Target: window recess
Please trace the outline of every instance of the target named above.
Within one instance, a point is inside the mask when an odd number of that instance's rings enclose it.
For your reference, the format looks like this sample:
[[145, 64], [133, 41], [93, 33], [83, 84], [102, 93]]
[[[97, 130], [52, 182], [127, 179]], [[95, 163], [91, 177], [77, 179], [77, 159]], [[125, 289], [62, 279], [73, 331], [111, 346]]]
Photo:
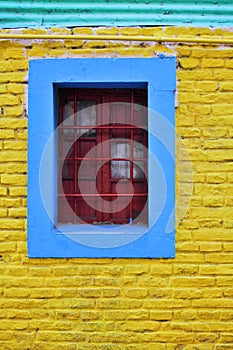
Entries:
[[67, 88], [58, 90], [59, 107], [59, 141], [58, 145], [59, 173], [58, 198], [58, 224], [70, 223], [75, 224], [82, 223], [97, 224], [148, 224], [147, 199], [148, 195], [147, 174], [147, 151], [148, 143], [147, 126], [148, 122], [147, 109], [147, 89], [77, 89]]

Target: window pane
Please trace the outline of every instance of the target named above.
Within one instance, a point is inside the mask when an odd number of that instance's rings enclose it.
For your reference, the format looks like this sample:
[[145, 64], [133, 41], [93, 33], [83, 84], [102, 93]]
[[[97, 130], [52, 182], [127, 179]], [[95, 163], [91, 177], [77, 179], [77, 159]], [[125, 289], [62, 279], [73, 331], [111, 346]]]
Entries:
[[144, 179], [145, 173], [145, 166], [143, 161], [136, 161], [138, 162], [134, 162], [133, 169], [133, 178], [136, 180], [140, 180]]
[[145, 150], [145, 146], [142, 144], [138, 143], [134, 143], [134, 158], [144, 158], [145, 156], [144, 152]]
[[127, 142], [111, 142], [111, 157], [114, 158], [129, 158], [130, 156], [130, 144]]
[[[77, 126], [95, 126], [96, 124], [96, 101], [92, 100], [79, 100], [81, 101], [77, 101]], [[78, 137], [79, 136], [81, 135], [85, 137], [91, 137], [96, 136], [96, 130], [94, 129], [81, 129], [77, 130], [77, 132]]]
[[63, 110], [63, 126], [73, 126], [74, 124], [74, 101], [70, 101], [64, 105]]
[[130, 177], [130, 162], [128, 161], [111, 161], [111, 177], [114, 179], [123, 179], [121, 178], [129, 179]]

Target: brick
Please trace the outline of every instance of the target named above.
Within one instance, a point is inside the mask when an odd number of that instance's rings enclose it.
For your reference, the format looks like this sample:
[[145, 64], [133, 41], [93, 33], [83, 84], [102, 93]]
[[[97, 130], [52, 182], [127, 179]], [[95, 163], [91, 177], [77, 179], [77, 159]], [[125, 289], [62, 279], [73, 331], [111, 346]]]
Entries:
[[23, 229], [24, 225], [23, 226], [23, 221], [18, 219], [5, 219], [5, 218], [0, 220], [0, 228], [3, 229]]
[[0, 94], [8, 93], [7, 92], [7, 84], [0, 84]]
[[81, 319], [85, 321], [92, 320], [96, 320], [100, 318], [100, 312], [96, 311], [82, 311], [81, 314]]
[[11, 174], [15, 175], [16, 174], [25, 174], [27, 171], [27, 164], [23, 162], [19, 162], [13, 161], [11, 162], [5, 162], [0, 163], [0, 172], [6, 174]]
[[73, 28], [73, 34], [78, 35], [78, 34], [83, 35], [93, 35], [94, 33], [92, 28], [84, 27], [76, 27], [78, 28]]
[[222, 334], [220, 340], [221, 343], [233, 343], [233, 334], [231, 333], [224, 333], [226, 334]]
[[204, 91], [202, 92], [211, 91], [216, 91], [218, 88], [219, 84], [217, 82], [211, 81], [204, 81], [202, 82], [196, 82], [196, 83], [195, 87], [199, 90]]
[[[25, 175], [8, 175], [3, 174], [5, 175], [1, 175], [1, 182], [2, 184], [15, 185], [21, 186], [26, 185], [27, 181], [27, 179]], [[16, 158], [17, 161], [20, 153], [16, 152], [17, 153], [12, 153], [10, 158], [10, 154], [9, 156], [10, 160], [12, 160]]]
[[192, 69], [198, 67], [200, 61], [196, 58], [181, 58], [179, 61], [182, 68], [187, 69]]
[[115, 288], [107, 288], [109, 289], [104, 289], [103, 292], [103, 297], [105, 298], [110, 297], [108, 298], [116, 297], [121, 295], [121, 290], [118, 288], [119, 289]]
[[0, 128], [13, 129], [26, 128], [27, 126], [27, 119], [9, 118], [1, 118], [0, 121]]
[[142, 50], [138, 48], [134, 48], [132, 47], [130, 48], [118, 48], [117, 50], [117, 54], [120, 56], [129, 56], [146, 57], [151, 57], [152, 55], [152, 49], [150, 48], [145, 48]]
[[78, 291], [77, 296], [85, 298], [96, 298], [100, 297], [102, 293], [101, 294], [101, 289], [91, 288], [83, 288], [79, 290]]
[[191, 242], [179, 242], [181, 243], [177, 243], [177, 251], [187, 251], [192, 252], [199, 251], [199, 244]]
[[225, 264], [221, 264], [223, 265], [211, 265], [201, 266], [200, 269], [200, 275], [232, 275], [233, 273], [233, 266], [231, 265]]
[[19, 98], [17, 96], [10, 94], [0, 94], [0, 105], [3, 106], [8, 106], [15, 105], [19, 104]]
[[196, 137], [200, 135], [200, 129], [196, 128], [179, 128], [178, 133], [179, 136], [186, 137]]
[[0, 187], [0, 196], [6, 196], [7, 194], [7, 188], [5, 187]]
[[6, 49], [5, 49], [3, 53], [3, 58], [8, 59], [24, 59], [25, 57], [24, 49], [22, 48], [18, 48], [10, 47]]
[[24, 73], [20, 72], [8, 72], [7, 74], [3, 73], [0, 73], [0, 83], [6, 83], [10, 82], [15, 83], [23, 83], [27, 81], [27, 77], [25, 75], [25, 71]]
[[215, 279], [211, 277], [198, 277], [194, 276], [196, 277], [171, 277], [171, 286], [174, 287], [194, 287], [198, 285], [199, 287], [203, 287], [214, 286], [215, 284]]
[[138, 308], [142, 306], [142, 301], [137, 299], [119, 299], [121, 300], [115, 299], [100, 299], [102, 300], [97, 300], [97, 304], [98, 308], [103, 309], [129, 309], [127, 308], [133, 309]]
[[82, 275], [95, 275], [102, 274], [104, 271], [104, 267], [100, 266], [80, 266], [79, 269], [79, 274]]
[[99, 27], [98, 29], [97, 27], [96, 34], [101, 35], [117, 35], [118, 33], [118, 28], [116, 27]]
[[226, 67], [229, 68], [233, 68], [233, 64], [232, 59], [230, 60], [226, 60]]
[[220, 320], [233, 320], [233, 316], [232, 311], [222, 309], [220, 312]]
[[202, 68], [213, 68], [224, 67], [224, 60], [219, 58], [208, 58], [204, 58], [202, 61]]
[[227, 252], [233, 252], [233, 243], [224, 243], [223, 246], [223, 250]]
[[[213, 80], [214, 78], [214, 74], [212, 69], [204, 69], [198, 68], [197, 70], [193, 71], [188, 70], [184, 70], [178, 69], [177, 72], [177, 79], [180, 80], [184, 80], [197, 81], [202, 80], [200, 81], [207, 80]], [[227, 79], [229, 80], [233, 80], [233, 79]], [[222, 78], [221, 80], [223, 80]]]
[[156, 298], [160, 298], [158, 299], [165, 298], [172, 298], [172, 290], [168, 288], [161, 288], [153, 287], [149, 287], [149, 297]]
[[21, 105], [17, 105], [15, 106], [8, 106], [4, 107], [4, 116], [7, 117], [22, 117], [23, 113], [23, 106]]
[[16, 138], [22, 140], [27, 140], [27, 130], [17, 130], [16, 133]]
[[9, 130], [11, 129], [6, 130], [4, 129], [0, 129], [0, 139], [13, 139], [14, 137], [14, 130]]
[[29, 49], [27, 53], [29, 57], [46, 57], [48, 54], [47, 49], [42, 47], [42, 46], [38, 44], [34, 44], [30, 50]]
[[44, 331], [40, 332], [38, 336], [38, 340], [49, 341], [63, 342], [65, 341], [70, 342], [68, 341], [73, 341], [77, 342], [85, 340], [85, 335], [80, 332], [42, 332]]
[[3, 208], [0, 208], [0, 218], [8, 217], [7, 216], [7, 209]]
[[15, 197], [21, 196], [20, 197], [28, 195], [27, 194], [27, 188], [25, 187], [13, 187], [11, 188], [10, 189], [10, 196]]
[[224, 149], [233, 148], [233, 140], [229, 139], [220, 139], [216, 140], [208, 140], [204, 141], [203, 146], [204, 148], [211, 149]]
[[197, 265], [187, 264], [176, 264], [174, 267], [174, 274], [177, 275], [194, 275], [198, 273], [198, 267]]
[[227, 228], [233, 228], [233, 220], [224, 220], [224, 227]]
[[209, 115], [211, 112], [211, 106], [209, 105], [190, 104], [189, 104], [188, 108], [189, 110], [189, 114], [191, 111], [191, 115], [194, 116], [198, 116]]
[[226, 180], [226, 176], [225, 174], [213, 173], [211, 174], [207, 174], [207, 183], [217, 184], [224, 183]]
[[[162, 343], [156, 342], [150, 342], [152, 343], [145, 345], [147, 344], [140, 345], [143, 347], [140, 349], [145, 350], [151, 350], [153, 347], [153, 350], [164, 350], [166, 349], [166, 345]], [[138, 349], [138, 345], [136, 343], [135, 345], [131, 344], [132, 345], [126, 345], [125, 350], [136, 350]]]
[[9, 83], [7, 86], [8, 93], [9, 92], [15, 94], [23, 94], [24, 92], [24, 85], [20, 84], [13, 83]]
[[[219, 183], [210, 183], [208, 184], [196, 183], [194, 187], [194, 191], [196, 195], [213, 195], [213, 196], [217, 195], [231, 195], [233, 191], [233, 187], [231, 184], [223, 183], [217, 184]], [[227, 208], [226, 211], [227, 213]]]
[[233, 283], [233, 278], [232, 276], [229, 276], [225, 277], [217, 277], [217, 286], [229, 286], [231, 287]]
[[126, 321], [128, 322], [120, 323], [118, 326], [120, 331], [140, 332], [147, 332], [156, 331], [160, 328], [160, 324], [158, 322], [154, 321], [146, 321], [142, 322], [132, 321]]
[[106, 321], [107, 320], [111, 320], [115, 321], [119, 320], [123, 320], [127, 319], [128, 313], [128, 311], [117, 310], [117, 311], [112, 310], [110, 311], [105, 311], [104, 313]]
[[2, 244], [1, 242], [0, 251], [1, 253], [8, 252], [12, 252], [16, 251], [16, 243], [12, 242], [3, 242]]
[[137, 310], [133, 311], [129, 311], [127, 312], [127, 316], [128, 320], [148, 320], [150, 318], [149, 315], [149, 311], [147, 310], [148, 311], [142, 310]]
[[222, 207], [224, 204], [224, 197], [222, 196], [205, 196], [203, 199], [203, 205], [206, 207]]
[[125, 296], [131, 298], [145, 298], [147, 296], [148, 292], [149, 291], [145, 288], [129, 288], [131, 289], [127, 289], [125, 293]]
[[170, 309], [181, 308], [185, 308], [190, 306], [190, 301], [188, 300], [184, 300], [166, 299], [161, 299], [163, 300], [155, 299], [148, 299], [144, 301], [143, 305], [145, 309], [151, 309], [149, 310], [156, 309], [165, 309], [163, 310]]
[[233, 301], [231, 300], [229, 300], [217, 298], [217, 299], [204, 299], [193, 300], [193, 307], [200, 308], [215, 308], [213, 309], [220, 308], [231, 308], [233, 304]]
[[219, 345], [220, 344], [216, 345], [215, 349], [218, 350], [229, 350], [233, 347], [232, 346], [231, 344], [223, 344]]
[[150, 319], [158, 321], [166, 321], [171, 320], [173, 315], [172, 312], [173, 311], [166, 311], [162, 310], [156, 311], [152, 310], [151, 312], [150, 310]]
[[216, 79], [221, 81], [224, 80], [228, 80], [226, 81], [231, 80], [232, 82], [233, 78], [233, 71], [230, 69], [221, 69], [217, 68], [213, 70], [214, 79]]
[[207, 252], [221, 251], [222, 249], [222, 243], [208, 242], [205, 243], [205, 242], [200, 244], [200, 251]]
[[8, 198], [1, 198], [0, 201], [0, 205], [3, 207], [19, 207], [20, 205], [20, 199], [16, 198], [18, 199]]
[[116, 286], [117, 284], [116, 280], [115, 278], [105, 277], [94, 277], [93, 280], [93, 285], [98, 286], [105, 286], [103, 287], [110, 286]]
[[176, 50], [180, 57], [181, 56], [190, 56], [191, 52], [191, 48], [190, 47], [186, 45], [180, 44], [180, 45], [176, 47]]
[[25, 217], [27, 216], [27, 212], [26, 208], [10, 208], [9, 211], [9, 217]]
[[98, 48], [96, 49], [100, 48], [104, 48], [106, 47], [106, 43], [103, 41], [97, 40], [99, 41], [91, 41], [86, 43], [85, 47], [90, 48]]
[[219, 162], [226, 161], [232, 161], [233, 159], [233, 157], [232, 150], [212, 150], [214, 151], [210, 151], [206, 152], [208, 160], [211, 162], [214, 161], [221, 161]]
[[[28, 159], [27, 158], [26, 152], [23, 152], [7, 150], [5, 151], [1, 151], [0, 153], [2, 163], [3, 162], [25, 161], [24, 162]], [[6, 178], [4, 175], [4, 179], [6, 180]], [[6, 183], [8, 182], [3, 182]], [[10, 181], [9, 183], [11, 183]]]
[[225, 82], [226, 81], [221, 81], [219, 87], [220, 85], [220, 91], [233, 91], [233, 81], [229, 81]]
[[[211, 168], [213, 172], [229, 172], [233, 171], [233, 166], [232, 162], [226, 162], [222, 163], [212, 162], [211, 164]], [[209, 170], [209, 166], [208, 162], [200, 162], [197, 164], [195, 164], [195, 167], [198, 172], [208, 172]]]
[[27, 142], [25, 141], [4, 141], [4, 149], [7, 150], [26, 150], [27, 148]]
[[71, 277], [72, 276], [66, 277], [62, 277], [62, 275], [59, 279], [58, 277], [52, 279], [48, 279], [46, 282], [46, 286], [49, 287], [58, 287], [62, 285], [64, 288], [67, 287], [88, 286], [91, 284], [92, 280], [91, 278], [85, 277], [79, 277], [75, 276]]
[[124, 35], [141, 35], [142, 33], [142, 28], [140, 27], [128, 27], [126, 28], [122, 27], [124, 28], [119, 28], [119, 34]]
[[143, 274], [148, 273], [149, 269], [149, 267], [143, 264], [139, 265], [128, 265], [127, 264], [125, 273], [128, 274], [142, 275]]
[[221, 127], [208, 127], [203, 129], [203, 136], [207, 138], [217, 138], [226, 137], [227, 135], [227, 128]]
[[226, 253], [217, 253], [219, 254], [214, 253], [210, 254], [212, 253], [208, 254], [208, 256], [206, 256], [206, 261], [212, 263], [218, 263], [217, 257], [218, 255], [221, 262], [222, 263], [231, 263], [233, 256], [232, 254]]

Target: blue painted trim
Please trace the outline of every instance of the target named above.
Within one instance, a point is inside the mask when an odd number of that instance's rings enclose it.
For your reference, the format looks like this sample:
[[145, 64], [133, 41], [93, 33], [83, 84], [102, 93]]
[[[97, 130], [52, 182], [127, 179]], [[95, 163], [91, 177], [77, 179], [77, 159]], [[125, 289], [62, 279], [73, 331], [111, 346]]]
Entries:
[[[175, 161], [174, 102], [174, 92], [176, 84], [176, 66], [174, 57], [161, 56], [156, 58], [124, 58], [112, 59], [108, 58], [92, 59], [43, 59], [30, 61], [29, 72], [29, 128], [28, 161], [28, 253], [30, 257], [139, 257], [143, 258], [164, 257], [175, 257], [175, 233], [174, 226], [171, 232], [167, 232], [167, 225], [175, 205]], [[52, 144], [49, 158], [43, 165], [43, 153], [49, 140], [55, 129], [54, 106], [54, 87], [61, 86], [75, 87], [94, 86], [99, 87], [143, 87], [148, 86], [149, 134], [148, 182], [149, 186], [149, 227], [126, 225], [114, 227], [114, 234], [111, 227], [94, 227], [79, 225], [64, 225], [55, 229], [53, 222], [56, 222], [56, 145]], [[47, 188], [44, 194], [52, 209], [49, 217], [45, 208], [40, 188]], [[45, 175], [39, 175], [42, 168]], [[111, 244], [115, 240], [115, 247]]]

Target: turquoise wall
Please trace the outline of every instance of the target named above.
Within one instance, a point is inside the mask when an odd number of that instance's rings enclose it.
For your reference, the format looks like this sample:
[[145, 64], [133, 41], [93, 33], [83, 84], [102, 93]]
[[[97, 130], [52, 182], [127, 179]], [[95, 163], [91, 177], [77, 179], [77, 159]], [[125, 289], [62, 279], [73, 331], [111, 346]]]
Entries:
[[49, 27], [53, 26], [57, 27], [68, 26], [110, 26], [114, 25], [121, 26], [150, 25], [166, 25], [225, 26], [233, 26], [233, 5], [231, 0], [206, 0], [202, 1], [188, 0], [160, 0], [89, 0], [43, 0], [39, 1], [33, 0], [10, 0], [6, 1], [0, 0], [0, 28], [6, 28], [29, 27]]

